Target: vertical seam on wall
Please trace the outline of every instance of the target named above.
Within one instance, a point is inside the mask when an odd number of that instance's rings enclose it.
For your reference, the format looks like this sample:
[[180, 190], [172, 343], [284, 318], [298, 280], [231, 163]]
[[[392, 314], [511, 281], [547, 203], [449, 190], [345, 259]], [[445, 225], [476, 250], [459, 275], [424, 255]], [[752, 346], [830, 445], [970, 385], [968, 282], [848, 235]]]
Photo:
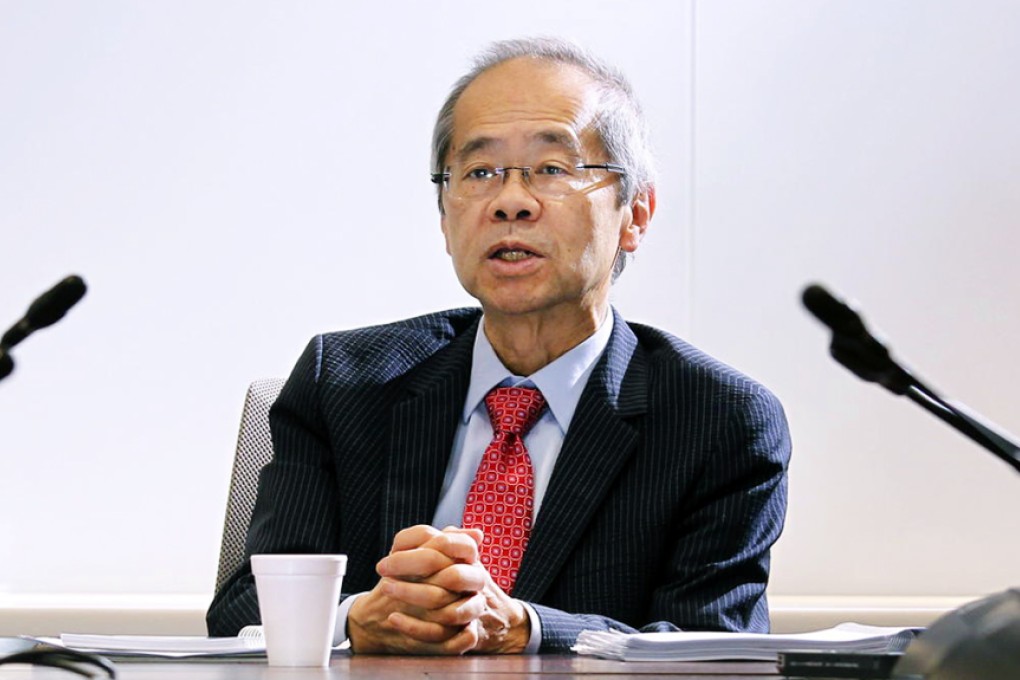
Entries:
[[697, 84], [697, 0], [691, 0], [690, 19], [690, 68], [689, 111], [689, 185], [688, 228], [686, 243], [686, 279], [685, 284], [687, 289], [686, 324], [688, 339], [695, 342], [694, 310], [695, 304], [695, 258], [694, 253], [697, 222], [697, 108], [696, 104]]

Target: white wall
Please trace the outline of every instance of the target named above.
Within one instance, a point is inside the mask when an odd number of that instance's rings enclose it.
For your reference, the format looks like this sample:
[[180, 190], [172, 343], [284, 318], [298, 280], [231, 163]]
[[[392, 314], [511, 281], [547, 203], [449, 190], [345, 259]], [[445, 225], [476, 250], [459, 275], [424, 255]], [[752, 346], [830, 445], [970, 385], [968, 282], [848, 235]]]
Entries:
[[884, 331], [896, 353], [932, 384], [1014, 431], [1020, 431], [1020, 366], [1016, 352], [1020, 330], [1020, 276], [1014, 263], [1020, 248], [1020, 100], [1018, 88], [1020, 4], [1000, 2], [707, 2], [697, 5], [696, 152], [692, 337], [707, 349], [761, 378], [784, 399], [791, 422], [795, 448], [788, 528], [776, 551], [773, 592], [802, 594], [978, 594], [1020, 584], [1020, 476], [910, 402], [858, 380], [827, 357], [828, 335], [795, 304], [802, 284], [819, 279], [858, 299], [872, 325]]
[[856, 380], [826, 357], [827, 335], [798, 307], [799, 290], [819, 279], [854, 297], [923, 377], [1007, 427], [1020, 431], [1020, 367], [1014, 357], [1020, 278], [1011, 266], [1020, 245], [1020, 99], [1014, 83], [1020, 60], [1020, 7], [1009, 2], [921, 1], [516, 2], [512, 3], [170, 2], [7, 0], [0, 9], [0, 323], [13, 323], [36, 295], [72, 271], [87, 278], [90, 294], [60, 323], [16, 348], [17, 370], [0, 387], [0, 593], [210, 593], [242, 393], [253, 377], [284, 376], [313, 332], [368, 324], [470, 302], [457, 285], [443, 250], [428, 172], [428, 142], [434, 111], [471, 56], [490, 39], [539, 34], [572, 36], [630, 73], [652, 123], [662, 170], [658, 214], [640, 255], [616, 288], [616, 303], [627, 316], [674, 331], [770, 385], [785, 402], [795, 441], [789, 525], [775, 552], [773, 593], [784, 595], [960, 595], [984, 593], [1020, 583], [1016, 474], [912, 405]]

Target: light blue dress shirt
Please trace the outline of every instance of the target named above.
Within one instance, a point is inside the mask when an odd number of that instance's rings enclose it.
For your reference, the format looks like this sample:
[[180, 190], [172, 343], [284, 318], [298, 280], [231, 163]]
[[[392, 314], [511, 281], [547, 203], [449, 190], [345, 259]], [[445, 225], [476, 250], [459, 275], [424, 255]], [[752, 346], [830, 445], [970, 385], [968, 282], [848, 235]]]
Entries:
[[457, 429], [438, 504], [432, 523], [434, 527], [460, 526], [466, 498], [485, 450], [494, 436], [484, 397], [496, 386], [515, 386], [538, 387], [547, 402], [547, 408], [523, 440], [532, 461], [535, 480], [533, 517], [539, 522], [541, 504], [564, 439], [586, 383], [597, 361], [607, 346], [614, 324], [612, 314], [608, 316], [593, 335], [529, 377], [514, 376], [501, 362], [484, 333], [484, 316], [474, 343], [471, 376], [461, 421]]
[[[484, 316], [480, 322], [473, 349], [471, 376], [461, 420], [458, 425], [439, 500], [432, 524], [436, 527], [461, 526], [465, 502], [482, 456], [494, 435], [483, 397], [496, 386], [517, 386], [536, 387], [542, 392], [547, 404], [546, 410], [524, 438], [532, 463], [535, 481], [533, 515], [536, 524], [541, 520], [540, 507], [565, 436], [585, 386], [598, 360], [608, 345], [614, 325], [613, 313], [609, 313], [593, 335], [532, 375], [525, 377], [513, 375], [500, 361], [484, 332]], [[346, 621], [351, 606], [363, 592], [347, 597], [339, 606], [333, 644], [346, 640]], [[531, 621], [531, 634], [525, 653], [537, 653], [541, 640], [540, 622], [534, 608], [522, 602]]]

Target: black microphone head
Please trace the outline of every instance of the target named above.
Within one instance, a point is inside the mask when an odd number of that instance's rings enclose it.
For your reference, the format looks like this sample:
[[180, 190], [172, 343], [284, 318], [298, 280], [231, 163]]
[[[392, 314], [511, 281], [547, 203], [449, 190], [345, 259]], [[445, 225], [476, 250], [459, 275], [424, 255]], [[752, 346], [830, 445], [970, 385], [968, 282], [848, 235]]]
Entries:
[[879, 383], [897, 394], [903, 394], [914, 382], [913, 378], [893, 360], [887, 347], [867, 330], [862, 319], [855, 310], [831, 294], [821, 285], [813, 284], [806, 287], [802, 294], [803, 304], [810, 312], [833, 331], [830, 353], [839, 363], [864, 380]]
[[802, 301], [805, 307], [818, 319], [835, 332], [841, 334], [851, 334], [866, 333], [865, 327], [860, 317], [853, 309], [830, 293], [819, 284], [811, 284], [805, 288], [802, 294]]
[[0, 349], [0, 381], [12, 372], [14, 367], [13, 360], [7, 352]]
[[87, 289], [86, 284], [80, 276], [71, 275], [61, 281], [33, 302], [25, 316], [25, 320], [29, 323], [33, 330], [46, 327], [61, 319], [72, 306], [82, 299]]

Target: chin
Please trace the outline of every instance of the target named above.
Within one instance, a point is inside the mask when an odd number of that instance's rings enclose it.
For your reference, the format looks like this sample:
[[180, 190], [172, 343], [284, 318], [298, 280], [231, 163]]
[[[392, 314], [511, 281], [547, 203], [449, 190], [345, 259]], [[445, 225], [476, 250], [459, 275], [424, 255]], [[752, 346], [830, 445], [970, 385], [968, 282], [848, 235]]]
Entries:
[[507, 315], [517, 315], [530, 313], [542, 310], [549, 305], [544, 301], [537, 299], [532, 296], [516, 295], [509, 291], [500, 291], [499, 294], [478, 297], [484, 310], [488, 313], [495, 313]]
[[519, 302], [509, 303], [492, 302], [486, 303], [482, 302], [482, 306], [485, 313], [491, 315], [497, 314], [507, 316], [514, 316], [527, 314], [540, 311], [543, 307]]

